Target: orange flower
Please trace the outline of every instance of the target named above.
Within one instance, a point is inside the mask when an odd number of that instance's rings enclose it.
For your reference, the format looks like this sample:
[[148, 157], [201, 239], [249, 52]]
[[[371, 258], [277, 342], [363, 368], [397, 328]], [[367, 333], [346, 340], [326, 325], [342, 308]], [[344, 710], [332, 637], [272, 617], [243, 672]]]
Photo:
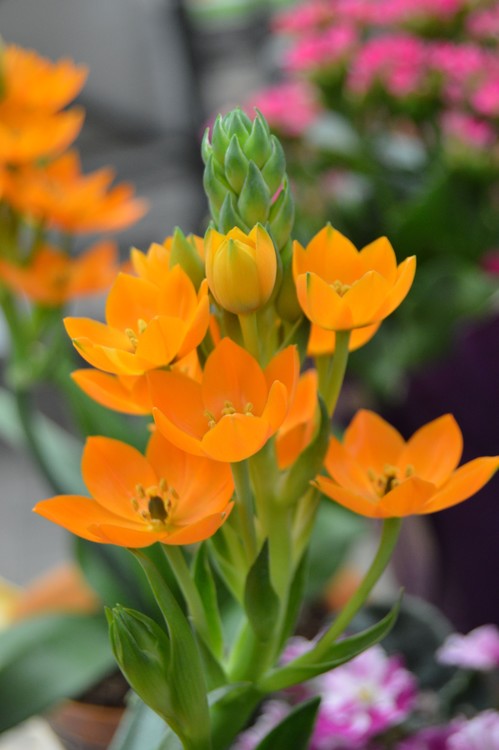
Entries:
[[322, 328], [334, 331], [350, 330], [378, 323], [388, 316], [403, 301], [411, 286], [415, 271], [415, 256], [409, 257], [398, 266], [393, 249], [387, 239], [383, 237], [366, 246], [359, 252], [347, 238], [328, 225], [317, 234], [305, 248], [295, 241], [293, 252], [293, 270], [299, 302], [304, 312], [311, 321]]
[[8, 199], [19, 211], [64, 231], [72, 233], [111, 231], [122, 229], [140, 219], [146, 211], [146, 203], [133, 197], [133, 187], [124, 183], [110, 188], [114, 175], [113, 169], [104, 168], [87, 175], [82, 175], [79, 157], [75, 151], [70, 151], [43, 167], [24, 167], [13, 173], [8, 188]]
[[[312, 323], [307, 348], [307, 356], [314, 357], [334, 353], [336, 342], [336, 332], [324, 329]], [[349, 351], [354, 351], [370, 341], [379, 329], [381, 323], [377, 323], [370, 326], [367, 326], [352, 330], [349, 342]]]
[[152, 369], [166, 366], [184, 357], [203, 340], [210, 320], [207, 283], [202, 284], [197, 296], [192, 282], [178, 265], [163, 275], [161, 287], [143, 279], [124, 274], [119, 274], [108, 296], [106, 307], [106, 324], [86, 318], [66, 318], [64, 322], [69, 335], [83, 357], [95, 367], [106, 372], [122, 375], [141, 375]]
[[281, 470], [290, 466], [311, 441], [317, 424], [317, 371], [310, 369], [301, 375], [298, 382], [295, 395], [289, 411], [276, 436], [276, 450], [278, 466]]
[[[151, 414], [153, 406], [151, 402], [147, 377], [143, 375], [136, 376], [130, 375], [114, 375], [89, 368], [85, 368], [73, 372], [71, 376], [78, 386], [91, 398], [98, 403], [108, 408], [121, 412], [134, 415], [144, 415]], [[201, 380], [201, 371], [196, 349], [185, 357], [172, 365], [172, 369], [194, 379]]]
[[[84, 119], [84, 114], [81, 108], [74, 107], [70, 110], [54, 114], [40, 114], [35, 117], [27, 112], [4, 112], [0, 103], [0, 161], [10, 165], [24, 165], [39, 159], [55, 156], [71, 145], [80, 132]], [[23, 185], [22, 180], [27, 178], [15, 178], [12, 174], [8, 186], [10, 196]]]
[[30, 265], [19, 265], [0, 259], [0, 281], [12, 288], [18, 294], [24, 294], [32, 301], [47, 306], [59, 306], [77, 297], [107, 290], [115, 277], [118, 266], [116, 244], [111, 241], [101, 241], [76, 258], [72, 258], [63, 252], [49, 245], [39, 247]]
[[4, 48], [1, 61], [4, 91], [0, 106], [27, 110], [32, 113], [40, 111], [54, 113], [63, 108], [79, 94], [89, 73], [86, 67], [76, 65], [72, 60], [64, 59], [54, 62], [41, 56], [36, 51], [24, 49], [15, 45], [9, 45]]
[[82, 459], [82, 475], [92, 498], [76, 495], [61, 495], [37, 503], [34, 511], [83, 538], [96, 542], [134, 548], [145, 547], [159, 541], [165, 544], [179, 545], [195, 543], [212, 536], [222, 524], [230, 511], [233, 485], [230, 471], [226, 465], [184, 453], [168, 443], [159, 433], [153, 433], [145, 456], [132, 447], [119, 441], [103, 437], [92, 437], [87, 440]]
[[178, 447], [197, 455], [206, 455], [223, 462], [238, 462], [258, 452], [284, 421], [296, 386], [299, 366], [296, 348], [291, 346], [276, 355], [264, 371], [249, 353], [229, 339], [224, 337], [207, 359], [201, 384], [174, 372], [155, 371], [149, 374], [152, 401], [155, 406], [153, 415], [158, 428]]
[[162, 244], [152, 242], [146, 254], [133, 247], [131, 251], [131, 260], [134, 271], [139, 276], [155, 283], [161, 278], [165, 268], [168, 269], [179, 263], [198, 289], [204, 277], [204, 243], [202, 238], [195, 235], [183, 236], [178, 228], [174, 235], [166, 238]]
[[324, 464], [332, 479], [320, 475], [315, 482], [320, 491], [342, 505], [359, 514], [375, 518], [401, 517], [413, 514], [426, 514], [442, 510], [465, 500], [480, 490], [499, 468], [499, 457], [484, 457], [475, 459], [456, 469], [462, 454], [462, 434], [452, 415], [442, 416], [421, 428], [406, 443], [395, 429], [373, 412], [360, 410], [344, 434], [343, 445], [332, 436]]

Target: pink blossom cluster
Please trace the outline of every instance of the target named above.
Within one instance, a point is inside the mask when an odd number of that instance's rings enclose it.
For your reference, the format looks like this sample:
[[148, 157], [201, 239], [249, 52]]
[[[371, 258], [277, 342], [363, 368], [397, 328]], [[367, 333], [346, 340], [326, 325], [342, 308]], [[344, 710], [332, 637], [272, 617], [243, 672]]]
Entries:
[[437, 661], [443, 664], [481, 671], [487, 671], [499, 668], [499, 629], [493, 624], [481, 626], [464, 635], [453, 633], [446, 639], [436, 654]]
[[295, 80], [281, 83], [262, 90], [251, 97], [246, 106], [247, 111], [251, 115], [255, 108], [262, 112], [271, 127], [282, 135], [292, 137], [301, 136], [305, 131], [315, 120], [322, 108], [318, 101], [313, 87], [305, 81]]
[[[374, 646], [347, 663], [290, 691], [279, 700], [267, 703], [258, 722], [238, 738], [232, 750], [253, 750], [261, 739], [289, 712], [291, 704], [316, 695], [321, 695], [321, 702], [310, 744], [310, 750], [365, 750], [374, 736], [404, 721], [414, 708], [417, 696], [417, 684], [414, 676], [402, 666], [401, 660], [397, 657], [389, 657], [381, 646]], [[311, 647], [312, 643], [301, 639], [293, 639], [284, 656], [285, 662], [296, 657]]]
[[494, 127], [488, 122], [458, 110], [449, 110], [444, 112], [441, 118], [440, 124], [447, 143], [452, 144], [480, 152], [487, 150], [495, 144], [497, 137]]
[[397, 744], [396, 750], [499, 750], [499, 713], [492, 710], [487, 710], [468, 720], [458, 719], [448, 725], [424, 729], [407, 739]]
[[466, 29], [470, 36], [478, 40], [489, 40], [497, 42], [499, 38], [499, 5], [492, 5], [487, 8], [478, 8], [469, 14], [466, 20]]
[[321, 31], [305, 35], [292, 46], [284, 56], [283, 67], [290, 72], [309, 71], [326, 66], [342, 64], [349, 58], [355, 48], [358, 41], [358, 35], [353, 25], [347, 24], [338, 24]]

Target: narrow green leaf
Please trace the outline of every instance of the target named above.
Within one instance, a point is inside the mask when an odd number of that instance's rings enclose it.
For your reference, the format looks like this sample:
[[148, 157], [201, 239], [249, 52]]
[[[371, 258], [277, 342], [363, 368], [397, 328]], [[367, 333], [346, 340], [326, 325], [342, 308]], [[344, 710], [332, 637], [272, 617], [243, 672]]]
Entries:
[[298, 706], [259, 743], [255, 750], [305, 750], [309, 747], [309, 743], [313, 730], [316, 717], [321, 700], [321, 697], [315, 697]]
[[218, 660], [223, 656], [223, 634], [216, 587], [209, 561], [207, 544], [201, 544], [199, 547], [193, 563], [193, 578], [200, 595], [204, 608], [210, 634], [210, 646]]
[[127, 703], [127, 709], [108, 750], [158, 750], [182, 750], [180, 742], [170, 729], [165, 725], [163, 720], [134, 693], [130, 693]]
[[244, 604], [248, 619], [255, 634], [261, 641], [266, 642], [272, 635], [279, 609], [279, 599], [271, 584], [270, 573], [268, 541], [266, 541], [249, 571], [246, 582], [244, 598]]
[[281, 636], [281, 640], [279, 649], [280, 651], [294, 631], [303, 601], [303, 594], [305, 589], [308, 576], [308, 552], [305, 552], [295, 572], [290, 588], [285, 616]]

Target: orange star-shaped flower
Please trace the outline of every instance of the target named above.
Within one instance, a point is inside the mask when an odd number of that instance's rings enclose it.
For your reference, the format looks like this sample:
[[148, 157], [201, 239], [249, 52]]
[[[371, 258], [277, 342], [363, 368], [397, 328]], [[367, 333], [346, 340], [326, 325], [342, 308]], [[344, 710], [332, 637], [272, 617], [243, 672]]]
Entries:
[[102, 437], [92, 437], [87, 440], [82, 461], [83, 478], [92, 498], [76, 495], [61, 495], [42, 501], [35, 506], [34, 511], [87, 540], [134, 548], [146, 547], [158, 541], [165, 544], [180, 545], [198, 542], [212, 536], [223, 523], [232, 508], [233, 484], [229, 466], [205, 458], [186, 454], [170, 444], [158, 433], [153, 433], [145, 456], [131, 446], [116, 440]]
[[322, 328], [332, 331], [346, 331], [378, 323], [388, 316], [403, 301], [411, 286], [415, 271], [415, 256], [405, 259], [398, 267], [393, 249], [387, 239], [383, 237], [366, 246], [359, 252], [345, 236], [330, 226], [325, 226], [305, 248], [295, 241], [293, 253], [293, 270], [298, 298], [303, 311], [311, 321]]
[[10, 287], [18, 294], [25, 294], [30, 300], [46, 306], [59, 306], [77, 297], [107, 290], [115, 278], [118, 267], [118, 256], [116, 244], [111, 241], [102, 241], [75, 258], [71, 258], [65, 253], [48, 245], [40, 247], [29, 265], [19, 265], [0, 259], [0, 281]]
[[292, 345], [276, 355], [264, 371], [249, 353], [226, 337], [216, 347], [206, 361], [201, 384], [174, 372], [150, 372], [151, 400], [155, 406], [153, 414], [157, 427], [170, 440], [184, 450], [225, 462], [238, 462], [258, 452], [284, 421], [296, 386], [299, 367], [296, 349]]
[[206, 282], [202, 284], [197, 295], [192, 282], [179, 265], [164, 274], [160, 285], [126, 274], [119, 274], [109, 294], [106, 305], [106, 324], [86, 318], [66, 318], [64, 322], [68, 333], [83, 357], [95, 367], [106, 372], [122, 375], [141, 375], [152, 369], [169, 365], [190, 353], [203, 339], [209, 323], [208, 288]]
[[315, 479], [316, 486], [327, 496], [356, 513], [373, 518], [401, 517], [414, 514], [426, 514], [442, 510], [465, 500], [480, 490], [489, 480], [499, 467], [499, 456], [477, 458], [456, 469], [461, 457], [463, 444], [461, 432], [452, 415], [446, 415], [429, 423], [420, 429], [406, 443], [395, 429], [373, 412], [362, 410], [355, 417], [345, 433], [343, 443], [332, 437], [324, 464], [331, 478], [320, 476]]

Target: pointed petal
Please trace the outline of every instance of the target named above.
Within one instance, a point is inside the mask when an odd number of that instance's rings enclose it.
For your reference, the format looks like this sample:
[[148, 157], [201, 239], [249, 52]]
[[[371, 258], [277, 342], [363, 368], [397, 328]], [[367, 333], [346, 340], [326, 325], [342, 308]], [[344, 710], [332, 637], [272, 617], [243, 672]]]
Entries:
[[224, 338], [217, 346], [207, 359], [205, 366], [202, 387], [203, 400], [206, 408], [218, 419], [227, 402], [231, 403], [237, 412], [244, 413], [248, 404], [253, 404], [253, 414], [260, 415], [264, 408], [267, 397], [267, 386], [263, 372], [254, 358], [244, 349], [236, 344], [230, 338]]
[[66, 317], [63, 322], [69, 336], [72, 340], [87, 339], [96, 345], [113, 348], [120, 348], [130, 352], [132, 348], [129, 339], [124, 332], [100, 322], [87, 318], [78, 318]]
[[351, 452], [333, 436], [330, 439], [328, 450], [324, 462], [324, 466], [332, 478], [340, 485], [349, 491], [353, 493], [361, 495], [367, 498], [375, 496], [373, 485], [368, 476], [365, 466], [358, 463], [356, 459], [352, 456]]
[[392, 285], [395, 283], [397, 275], [397, 260], [392, 246], [387, 237], [382, 236], [364, 247], [360, 252], [360, 259], [364, 273], [370, 270], [374, 270], [381, 275]]
[[345, 294], [343, 298], [351, 313], [351, 317], [353, 321], [352, 327], [362, 327], [376, 322], [376, 317], [386, 298], [389, 292], [390, 288], [386, 280], [377, 273], [373, 271], [369, 271], [360, 278]]
[[103, 542], [101, 536], [89, 527], [101, 523], [111, 523], [119, 520], [115, 515], [102, 507], [95, 500], [81, 496], [71, 495], [62, 495], [39, 502], [34, 508], [34, 512], [63, 527], [69, 531], [85, 539], [96, 542]]
[[91, 526], [93, 533], [100, 536], [101, 541], [115, 545], [130, 548], [142, 548], [147, 547], [159, 541], [163, 541], [164, 535], [164, 531], [148, 530], [145, 525], [141, 528], [129, 528], [108, 523], [98, 524], [100, 525]]
[[377, 473], [382, 473], [387, 464], [396, 466], [400, 455], [405, 445], [404, 441], [398, 431], [375, 413], [367, 410], [359, 410], [345, 432], [344, 445], [347, 451], [366, 471], [370, 469]]
[[352, 314], [344, 301], [331, 286], [314, 273], [307, 273], [296, 278], [296, 290], [300, 305], [308, 318], [314, 323], [328, 330], [349, 330], [353, 324]]
[[136, 352], [136, 356], [141, 359], [150, 363], [151, 369], [165, 366], [170, 364], [176, 357], [183, 342], [187, 329], [186, 323], [180, 319], [170, 317], [162, 316], [151, 319], [146, 328], [139, 336]]
[[162, 543], [180, 545], [196, 543], [212, 537], [229, 516], [234, 504], [230, 502], [223, 510], [215, 514], [207, 516], [202, 520], [173, 532], [169, 536], [162, 539]]
[[129, 327], [137, 333], [138, 320], [149, 322], [158, 312], [158, 301], [159, 291], [158, 286], [142, 278], [119, 273], [108, 296], [106, 304], [106, 319], [109, 325], [123, 331]]
[[149, 414], [151, 410], [148, 393], [143, 394], [139, 385], [132, 390], [126, 389], [118, 378], [113, 375], [86, 368], [75, 371], [70, 375], [78, 386], [91, 398], [98, 403], [106, 407], [123, 413], [139, 415]]
[[214, 427], [205, 434], [202, 440], [202, 447], [206, 455], [218, 461], [227, 462], [237, 462], [245, 459], [255, 454], [263, 447], [269, 436], [269, 426], [267, 421], [259, 417], [241, 414], [225, 415]]
[[131, 446], [118, 440], [102, 437], [89, 437], [86, 443], [82, 460], [82, 474], [86, 485], [90, 493], [100, 505], [116, 515], [136, 523], [138, 516], [132, 505], [132, 501], [136, 494], [137, 484], [146, 487], [157, 484], [158, 477], [145, 457], [137, 450]]
[[382, 517], [378, 503], [374, 499], [370, 499], [354, 493], [338, 485], [327, 477], [319, 476], [313, 482], [324, 495], [357, 514], [372, 518], [377, 518]]
[[208, 428], [209, 417], [205, 413], [205, 408], [202, 400], [201, 385], [197, 382], [177, 372], [152, 371], [148, 376], [151, 399], [153, 406], [153, 416], [158, 428], [168, 440], [181, 449], [196, 455], [203, 455], [200, 440]]
[[[323, 354], [331, 354], [335, 352], [336, 334], [334, 331], [329, 331], [312, 324], [308, 344], [307, 352], [308, 356], [319, 356]], [[381, 324], [376, 322], [376, 324], [353, 329], [349, 341], [349, 351], [353, 351], [368, 343], [378, 330]]]
[[396, 487], [379, 500], [379, 506], [383, 517], [402, 517], [414, 514], [420, 514], [426, 503], [435, 494], [435, 487], [432, 483], [424, 481], [418, 477], [414, 476], [409, 478]]
[[479, 491], [492, 477], [499, 467], [499, 457], [482, 457], [473, 460], [460, 467], [426, 505], [422, 513], [432, 513], [450, 507], [467, 499]]
[[412, 285], [414, 279], [416, 268], [416, 260], [415, 255], [407, 258], [398, 266], [397, 273], [397, 279], [392, 289], [389, 293], [382, 308], [378, 313], [378, 320], [384, 319], [400, 305], [407, 295]]
[[289, 396], [286, 387], [279, 381], [275, 381], [270, 390], [268, 400], [262, 415], [262, 419], [268, 423], [268, 432], [269, 436], [274, 434], [282, 424], [289, 410]]
[[403, 471], [408, 465], [413, 467], [416, 475], [432, 483], [438, 487], [444, 483], [457, 466], [461, 458], [463, 446], [462, 433], [453, 416], [447, 414], [429, 423], [418, 430], [407, 443], [399, 458], [399, 466]]
[[287, 347], [274, 356], [264, 371], [268, 389], [272, 386], [273, 382], [277, 380], [284, 384], [287, 390], [289, 401], [293, 400], [295, 395], [298, 384], [300, 363], [296, 346], [292, 345]]

